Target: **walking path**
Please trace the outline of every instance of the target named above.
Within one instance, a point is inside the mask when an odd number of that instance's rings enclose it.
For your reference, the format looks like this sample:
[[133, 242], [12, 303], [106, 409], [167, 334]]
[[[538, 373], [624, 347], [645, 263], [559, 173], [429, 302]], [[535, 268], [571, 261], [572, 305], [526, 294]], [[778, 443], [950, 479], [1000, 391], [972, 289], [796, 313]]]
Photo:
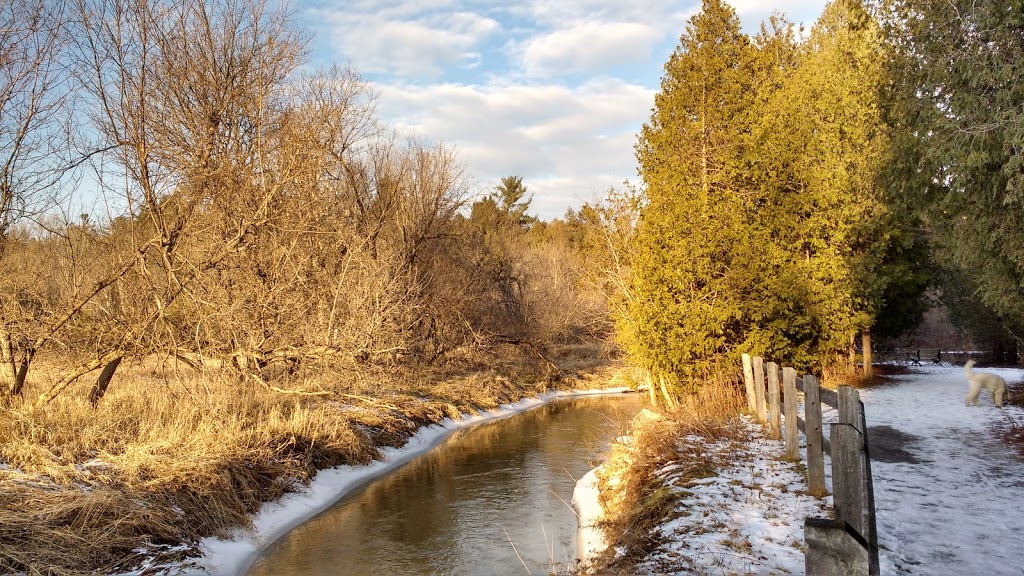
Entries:
[[[882, 572], [889, 575], [982, 576], [1008, 575], [1024, 576], [1024, 546], [1018, 541], [1024, 532], [1024, 458], [1021, 451], [1007, 446], [1000, 435], [1024, 430], [1024, 397], [1013, 396], [1014, 405], [996, 409], [986, 391], [982, 393], [982, 407], [965, 407], [966, 380], [959, 365], [917, 368], [916, 373], [895, 377], [899, 383], [861, 390], [869, 428]], [[1012, 385], [1024, 378], [1024, 369], [979, 369], [1003, 376]]]

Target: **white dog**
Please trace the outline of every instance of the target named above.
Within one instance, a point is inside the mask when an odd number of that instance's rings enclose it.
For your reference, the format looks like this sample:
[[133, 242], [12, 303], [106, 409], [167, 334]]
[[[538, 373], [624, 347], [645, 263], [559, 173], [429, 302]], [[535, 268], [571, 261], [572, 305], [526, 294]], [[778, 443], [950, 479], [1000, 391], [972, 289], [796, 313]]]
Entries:
[[975, 360], [969, 360], [964, 367], [964, 371], [969, 383], [969, 390], [966, 399], [966, 406], [974, 405], [979, 406], [978, 398], [982, 389], [986, 389], [991, 395], [996, 406], [1002, 407], [1002, 398], [1007, 392], [1007, 384], [1003, 378], [994, 374], [982, 372], [973, 372], [971, 368], [975, 365]]

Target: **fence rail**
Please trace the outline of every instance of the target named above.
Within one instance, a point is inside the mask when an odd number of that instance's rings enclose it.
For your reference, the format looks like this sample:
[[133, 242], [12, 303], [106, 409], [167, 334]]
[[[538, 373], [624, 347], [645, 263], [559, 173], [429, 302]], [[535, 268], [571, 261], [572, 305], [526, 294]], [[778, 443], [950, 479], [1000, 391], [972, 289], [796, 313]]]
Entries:
[[[837, 391], [822, 388], [814, 375], [798, 377], [794, 369], [742, 354], [743, 372], [749, 408], [758, 420], [768, 428], [769, 437], [776, 439], [785, 436], [785, 457], [796, 462], [800, 458], [798, 430], [804, 433], [806, 440], [806, 464], [809, 493], [817, 497], [827, 496], [824, 454], [829, 454], [831, 459], [834, 517], [830, 519], [808, 518], [805, 522], [805, 539], [807, 546], [805, 565], [806, 574], [823, 576], [863, 574], [877, 576], [879, 572], [876, 520], [865, 411], [857, 390], [850, 386], [839, 386]], [[830, 431], [827, 438], [823, 433], [822, 403], [838, 409], [837, 421], [829, 423]], [[803, 418], [799, 414], [798, 391], [803, 393]]]

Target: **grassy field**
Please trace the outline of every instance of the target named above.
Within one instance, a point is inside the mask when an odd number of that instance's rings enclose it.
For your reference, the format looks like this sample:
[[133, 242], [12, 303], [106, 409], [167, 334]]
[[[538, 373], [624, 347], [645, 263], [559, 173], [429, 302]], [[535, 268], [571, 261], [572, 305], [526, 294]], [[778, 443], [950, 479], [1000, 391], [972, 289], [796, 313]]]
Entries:
[[396, 367], [301, 374], [272, 388], [239, 379], [233, 371], [213, 367], [197, 371], [171, 359], [151, 358], [122, 367], [108, 393], [95, 408], [86, 400], [88, 383], [78, 384], [41, 410], [30, 411], [31, 400], [47, 383], [46, 369], [36, 369], [24, 399], [2, 407], [0, 438], [0, 572], [57, 575], [112, 573], [138, 567], [145, 557], [173, 563], [194, 554], [197, 540], [245, 526], [259, 506], [307, 483], [319, 469], [338, 465], [367, 463], [376, 458], [380, 447], [402, 445], [419, 426], [513, 401], [553, 388], [597, 387], [607, 382], [609, 368], [592, 349], [565, 350], [555, 356], [559, 377], [512, 348], [491, 351], [492, 356], [476, 358], [476, 369], [453, 369], [411, 370]]

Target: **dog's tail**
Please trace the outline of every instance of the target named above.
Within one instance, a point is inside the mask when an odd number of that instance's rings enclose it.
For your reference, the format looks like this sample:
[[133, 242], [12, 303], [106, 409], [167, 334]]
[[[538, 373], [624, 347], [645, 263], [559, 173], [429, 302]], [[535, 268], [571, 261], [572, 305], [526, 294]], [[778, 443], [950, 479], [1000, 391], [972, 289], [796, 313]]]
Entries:
[[969, 380], [973, 374], [972, 368], [975, 364], [975, 362], [972, 358], [965, 363], [964, 368], [964, 372]]

